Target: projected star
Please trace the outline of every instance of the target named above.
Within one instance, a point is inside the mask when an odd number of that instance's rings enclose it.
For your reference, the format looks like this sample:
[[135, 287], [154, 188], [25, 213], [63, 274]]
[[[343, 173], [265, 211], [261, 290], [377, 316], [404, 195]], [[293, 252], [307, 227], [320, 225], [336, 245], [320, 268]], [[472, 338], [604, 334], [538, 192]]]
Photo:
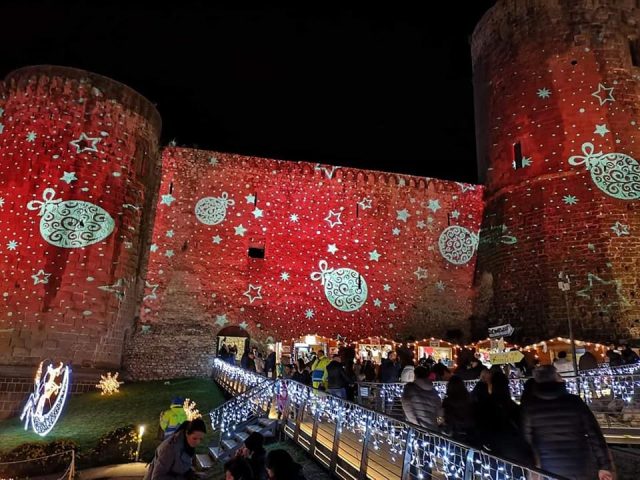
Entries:
[[254, 303], [252, 302], [256, 300], [262, 299], [261, 292], [261, 290], [262, 286], [256, 286], [249, 284], [248, 290], [242, 294], [248, 298], [250, 303]]
[[600, 137], [603, 137], [607, 134], [605, 133], [610, 133], [605, 124], [599, 125], [601, 124], [596, 124], [595, 131], [594, 129], [594, 134], [598, 134], [602, 136]]
[[172, 202], [173, 202], [177, 199], [170, 194], [166, 194], [168, 195], [162, 195], [161, 205], [162, 204], [166, 204], [164, 205], [170, 206]]
[[402, 209], [404, 210], [398, 210], [396, 219], [399, 220], [403, 221], [406, 223], [408, 219], [411, 215], [408, 213], [407, 209]]
[[424, 229], [426, 227], [426, 223], [422, 220], [421, 220], [417, 222], [417, 228], [422, 229]]
[[0, 134], [3, 133], [4, 130], [4, 126], [1, 122], [0, 124]]
[[437, 281], [435, 285], [436, 289], [440, 291], [444, 291], [445, 289], [445, 283], [442, 281]]
[[216, 315], [216, 319], [215, 324], [219, 326], [224, 327], [228, 322], [227, 317], [226, 319], [226, 314], [221, 314], [223, 315]]
[[297, 223], [299, 220], [299, 216], [296, 214], [291, 214], [289, 218], [292, 223]]
[[313, 318], [315, 314], [314, 310], [310, 309], [308, 309], [307, 311], [306, 309], [305, 316], [308, 320], [309, 319]]
[[234, 227], [235, 231], [235, 235], [242, 236], [246, 233], [247, 229], [241, 224], [238, 226]]
[[376, 298], [375, 300], [374, 298], [374, 306], [379, 307], [380, 307], [382, 303], [380, 299]]
[[537, 96], [540, 98], [545, 99], [550, 97], [551, 93], [552, 92], [548, 89], [546, 88], [542, 88], [537, 91]]
[[429, 200], [429, 204], [428, 209], [432, 210], [435, 214], [437, 211], [437, 210], [441, 208], [438, 198], [434, 200]]
[[422, 267], [418, 267], [416, 271], [414, 272], [413, 272], [416, 276], [418, 280], [424, 279], [427, 278], [428, 271]]
[[614, 306], [629, 306], [629, 302], [622, 293], [622, 286], [620, 280], [604, 280], [596, 275], [589, 272], [587, 275], [588, 286], [583, 289], [576, 292], [576, 295], [593, 300], [596, 305], [606, 310]]
[[145, 296], [144, 300], [150, 299], [151, 300], [157, 299], [157, 296], [156, 291], [159, 285], [160, 284], [151, 284], [147, 281], [145, 281], [145, 287], [147, 288], [151, 288], [151, 293]]
[[388, 308], [390, 309], [388, 310], [395, 311], [397, 309], [397, 305], [396, 307], [395, 303], [390, 303]]
[[336, 244], [329, 244], [328, 247], [327, 251], [330, 253], [335, 255], [335, 254], [338, 250], [338, 248], [336, 246]]
[[575, 205], [578, 201], [577, 197], [576, 197], [572, 195], [568, 195], [563, 197], [563, 202], [568, 205]]
[[476, 189], [475, 185], [458, 182], [454, 182], [459, 186], [460, 186], [462, 193], [466, 193], [468, 191], [473, 191]]
[[612, 94], [613, 87], [608, 88], [599, 82], [597, 91], [592, 93], [592, 96], [596, 97], [599, 101], [601, 106], [607, 102], [611, 102], [616, 101]]
[[218, 165], [219, 161], [218, 160], [215, 156], [213, 156], [209, 158], [209, 163], [211, 166], [215, 166]]
[[212, 240], [214, 244], [220, 244], [222, 240], [222, 238], [218, 235], [217, 235], [213, 237]]
[[395, 236], [399, 236], [401, 232], [401, 230], [397, 228], [395, 228], [392, 230], [392, 234]]
[[172, 250], [168, 250], [165, 252], [165, 256], [168, 258], [170, 258], [174, 256], [174, 251]]
[[254, 216], [254, 218], [264, 217], [263, 216], [263, 210], [257, 208], [252, 212]]
[[617, 220], [614, 225], [610, 229], [618, 236], [629, 235], [629, 226], [621, 223]]
[[248, 323], [245, 321], [244, 321], [239, 324], [239, 327], [245, 330], [248, 328]]
[[3, 207], [5, 202], [4, 198], [2, 197], [0, 197], [0, 207]]
[[391, 288], [389, 284], [384, 284], [383, 287], [384, 291], [390, 291]]
[[460, 215], [460, 212], [456, 210], [453, 210], [451, 213], [451, 218], [456, 219], [458, 219]]
[[332, 229], [335, 225], [342, 224], [340, 217], [341, 213], [342, 212], [333, 212], [331, 209], [329, 213], [325, 218], [324, 220], [328, 222]]
[[34, 132], [32, 131], [27, 134], [26, 139], [28, 142], [32, 143], [36, 140], [37, 136], [38, 135]]
[[369, 260], [378, 262], [381, 255], [374, 249], [373, 251], [369, 252]]
[[59, 179], [69, 184], [74, 181], [78, 181], [77, 180], [75, 172], [67, 172], [65, 171], [63, 175], [63, 176]]
[[173, 238], [175, 234], [176, 233], [172, 230], [168, 230], [166, 233], [166, 237], [171, 238]]
[[32, 277], [34, 281], [34, 285], [40, 284], [40, 283], [44, 284], [48, 284], [49, 282], [49, 278], [52, 274], [51, 273], [47, 273], [42, 269], [40, 269], [37, 273], [31, 276]]
[[87, 151], [98, 152], [96, 145], [102, 139], [98, 137], [93, 138], [88, 136], [82, 132], [79, 138], [70, 142], [76, 149], [76, 153], [81, 153]]
[[252, 194], [248, 194], [250, 195], [245, 196], [246, 202], [248, 204], [255, 204], [256, 199], [254, 195]]
[[358, 203], [363, 210], [365, 210], [371, 208], [372, 208], [372, 201], [371, 199], [367, 197], [358, 202]]
[[287, 272], [282, 272], [280, 276], [281, 280], [284, 281], [288, 281], [290, 277], [290, 274]]

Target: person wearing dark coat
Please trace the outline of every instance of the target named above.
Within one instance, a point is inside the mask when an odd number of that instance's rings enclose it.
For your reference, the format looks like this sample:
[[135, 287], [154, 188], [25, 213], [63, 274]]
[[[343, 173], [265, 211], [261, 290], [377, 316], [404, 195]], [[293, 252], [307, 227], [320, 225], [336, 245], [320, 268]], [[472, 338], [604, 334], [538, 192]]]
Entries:
[[530, 448], [524, 437], [521, 426], [521, 407], [512, 400], [509, 385], [509, 380], [503, 372], [494, 372], [491, 376], [491, 393], [480, 399], [476, 405], [475, 415], [476, 423], [479, 433], [479, 439], [481, 444], [494, 455], [525, 465], [533, 465], [533, 456]]
[[253, 432], [245, 439], [243, 447], [238, 452], [237, 456], [245, 458], [249, 464], [255, 480], [266, 480], [267, 476], [266, 468], [265, 464], [266, 460], [266, 451], [264, 448], [264, 436], [257, 432]]
[[[275, 371], [276, 365], [276, 353], [272, 350], [266, 358], [265, 362], [265, 373], [268, 378], [272, 378], [272, 375]], [[274, 375], [273, 375], [274, 378], [276, 376]]]
[[269, 480], [305, 480], [301, 465], [295, 462], [291, 456], [286, 450], [280, 449], [269, 450], [266, 460], [266, 465], [268, 477]]
[[380, 375], [380, 383], [395, 383], [399, 381], [400, 371], [400, 364], [397, 360], [397, 357], [396, 353], [391, 351], [388, 354], [387, 358], [382, 360], [379, 373]]
[[249, 352], [247, 362], [247, 364], [246, 368], [251, 371], [256, 372], [257, 372], [256, 364], [255, 360], [255, 356], [253, 352]]
[[153, 461], [149, 464], [143, 480], [185, 480], [193, 477], [195, 473], [193, 467], [193, 459], [195, 455], [195, 449], [201, 442], [206, 432], [206, 427], [203, 419], [194, 419], [196, 420], [184, 422], [176, 432], [165, 440], [157, 447]]
[[596, 369], [598, 368], [598, 363], [596, 358], [591, 352], [587, 351], [579, 358], [578, 364], [578, 368], [580, 371]]
[[622, 356], [618, 352], [613, 349], [616, 347], [612, 347], [607, 351], [606, 355], [608, 359], [609, 365], [611, 367], [615, 367], [623, 365], [623, 361]]
[[438, 418], [442, 413], [442, 403], [439, 396], [435, 390], [432, 382], [428, 380], [429, 370], [425, 367], [419, 366], [414, 369], [415, 380], [406, 384], [402, 394], [402, 407], [407, 421], [425, 428], [434, 429], [438, 429]]
[[471, 393], [471, 397], [474, 403], [478, 403], [487, 400], [489, 393], [489, 383], [491, 376], [489, 370], [485, 367], [480, 374], [479, 380], [475, 385]]
[[249, 368], [248, 367], [249, 357], [249, 352], [246, 350], [245, 350], [241, 358], [240, 362], [240, 366], [245, 369]]
[[475, 432], [474, 409], [470, 394], [467, 390], [463, 380], [458, 375], [452, 375], [448, 382], [446, 395], [442, 403], [444, 414], [444, 432], [456, 440], [468, 444], [475, 444]]
[[340, 355], [335, 354], [332, 358], [332, 361], [326, 366], [327, 382], [327, 391], [331, 394], [343, 399], [346, 399], [346, 390], [349, 385], [350, 381], [343, 367]]
[[224, 468], [225, 476], [226, 480], [254, 480], [253, 472], [249, 463], [247, 460], [241, 457], [235, 457], [225, 463]]
[[525, 437], [534, 451], [537, 467], [572, 480], [613, 480], [613, 466], [610, 453], [597, 421], [588, 406], [577, 396], [568, 393], [564, 383], [554, 367], [550, 364], [538, 368], [534, 373], [535, 383], [532, 397], [523, 410], [523, 429]]
[[311, 376], [310, 372], [307, 368], [303, 359], [299, 358], [297, 362], [295, 370], [292, 377], [292, 380], [303, 384], [303, 385], [311, 386]]
[[639, 361], [639, 357], [637, 353], [628, 345], [627, 344], [623, 350], [622, 350], [621, 354], [622, 360], [624, 364], [634, 364], [638, 362]]

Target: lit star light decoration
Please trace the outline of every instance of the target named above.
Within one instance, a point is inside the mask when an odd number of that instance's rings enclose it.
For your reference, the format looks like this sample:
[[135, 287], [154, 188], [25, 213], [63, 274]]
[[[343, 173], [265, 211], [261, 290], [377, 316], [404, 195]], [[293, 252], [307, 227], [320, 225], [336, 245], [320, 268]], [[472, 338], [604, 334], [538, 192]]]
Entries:
[[[280, 340], [308, 334], [312, 322], [314, 333], [334, 338], [338, 335], [357, 339], [362, 332], [388, 331], [391, 324], [398, 333], [426, 328], [423, 318], [436, 315], [453, 323], [464, 320], [471, 314], [473, 276], [482, 208], [483, 187], [454, 182], [346, 168], [335, 168], [194, 150], [166, 148], [163, 153], [163, 179], [159, 192], [172, 198], [158, 201], [150, 252], [147, 280], [149, 285], [141, 311], [141, 320], [147, 324], [163, 321], [163, 311], [177, 300], [171, 291], [192, 303], [214, 322], [224, 314], [225, 324], [216, 323], [216, 328], [245, 325], [251, 336]], [[443, 231], [456, 226], [447, 239], [443, 256], [437, 246]], [[185, 288], [167, 288], [179, 271]], [[264, 258], [249, 257], [249, 250], [264, 249]], [[211, 157], [218, 159], [214, 168], [208, 163]]]
[[53, 428], [59, 419], [68, 395], [70, 381], [71, 369], [61, 362], [57, 366], [49, 362], [41, 362], [34, 377], [34, 391], [30, 395], [19, 419], [25, 422], [25, 431], [31, 426], [34, 432], [41, 436], [46, 436]]
[[196, 407], [196, 402], [186, 398], [183, 404], [183, 408], [186, 414], [188, 422], [198, 418], [201, 418], [202, 416], [199, 411]]
[[106, 376], [101, 374], [101, 380], [96, 386], [97, 389], [101, 390], [101, 395], [112, 395], [119, 392], [120, 385], [124, 384], [124, 382], [118, 380], [119, 372], [117, 372], [112, 376], [111, 372], [108, 372]]

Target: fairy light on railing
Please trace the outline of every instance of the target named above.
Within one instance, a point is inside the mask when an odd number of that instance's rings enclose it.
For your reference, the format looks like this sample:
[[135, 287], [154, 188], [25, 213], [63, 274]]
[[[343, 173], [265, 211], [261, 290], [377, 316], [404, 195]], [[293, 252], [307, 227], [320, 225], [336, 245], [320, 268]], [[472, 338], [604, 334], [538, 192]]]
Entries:
[[[458, 479], [524, 480], [532, 474], [531, 470], [492, 456], [482, 451], [475, 450], [436, 433], [421, 429], [371, 410], [289, 380], [269, 381], [252, 372], [238, 373], [239, 368], [225, 364], [219, 367], [217, 360], [214, 365], [214, 377], [224, 388], [244, 391], [227, 404], [227, 408], [220, 407], [211, 412], [213, 429], [222, 428], [228, 435], [235, 426], [258, 414], [266, 412], [265, 407], [277, 392], [286, 384], [287, 400], [293, 412], [305, 408], [305, 416], [310, 413], [314, 421], [332, 423], [339, 434], [346, 430], [355, 434], [360, 442], [367, 438], [370, 449], [381, 455], [388, 455], [392, 463], [402, 462], [405, 451], [410, 453], [408, 462], [412, 470], [409, 476], [421, 479], [432, 477], [432, 471], [449, 480]], [[540, 480], [552, 480], [552, 477], [536, 474]], [[238, 381], [247, 381], [246, 385], [237, 386]], [[407, 451], [407, 443], [412, 447]], [[258, 386], [252, 389], [250, 385]]]

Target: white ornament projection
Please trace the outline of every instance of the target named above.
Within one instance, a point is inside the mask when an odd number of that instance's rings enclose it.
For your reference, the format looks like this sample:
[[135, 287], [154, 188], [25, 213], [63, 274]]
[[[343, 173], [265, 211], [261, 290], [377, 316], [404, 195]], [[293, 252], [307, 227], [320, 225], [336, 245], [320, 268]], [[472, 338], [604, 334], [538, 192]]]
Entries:
[[469, 262], [475, 253], [478, 245], [478, 235], [461, 226], [455, 225], [444, 229], [439, 238], [438, 244], [441, 255], [449, 262], [456, 265], [463, 265]]
[[594, 144], [587, 142], [582, 145], [583, 156], [570, 156], [568, 163], [575, 166], [584, 164], [591, 175], [593, 181], [600, 190], [612, 197], [624, 200], [640, 200], [640, 166], [634, 158], [622, 153], [612, 153], [604, 154], [600, 152], [594, 153]]
[[41, 362], [34, 378], [34, 392], [29, 397], [20, 417], [20, 421], [25, 420], [25, 431], [31, 426], [34, 432], [41, 436], [46, 436], [53, 428], [61, 415], [68, 393], [71, 370], [61, 362], [56, 368], [52, 363], [47, 363], [46, 371], [43, 375], [43, 368], [44, 362]]
[[40, 222], [40, 234], [47, 242], [55, 246], [66, 248], [81, 248], [102, 241], [113, 232], [115, 225], [113, 218], [102, 208], [91, 203], [79, 200], [68, 200], [54, 199], [55, 189], [48, 188], [43, 191], [43, 202], [35, 200], [29, 202], [26, 207], [30, 210], [39, 210]]
[[229, 199], [227, 192], [222, 192], [221, 197], [204, 197], [198, 201], [195, 207], [195, 213], [198, 220], [205, 225], [215, 225], [224, 221], [227, 211], [227, 207], [235, 205], [235, 201], [233, 199]]
[[356, 271], [349, 268], [340, 268], [336, 269], [330, 268], [325, 260], [319, 262], [319, 272], [313, 272], [310, 276], [313, 281], [320, 281], [324, 288], [325, 296], [333, 307], [341, 311], [348, 312], [354, 311], [363, 306], [367, 298], [368, 291], [365, 279]]

